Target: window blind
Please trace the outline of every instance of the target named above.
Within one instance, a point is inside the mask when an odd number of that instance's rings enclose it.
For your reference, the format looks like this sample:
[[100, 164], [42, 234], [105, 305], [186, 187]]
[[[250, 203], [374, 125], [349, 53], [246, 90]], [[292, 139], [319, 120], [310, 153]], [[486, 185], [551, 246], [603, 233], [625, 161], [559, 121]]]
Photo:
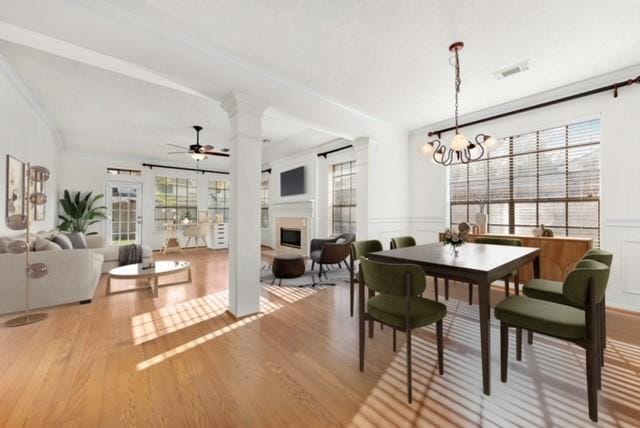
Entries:
[[475, 223], [475, 213], [480, 212], [480, 204], [485, 200], [490, 233], [532, 234], [532, 229], [543, 223], [558, 236], [588, 237], [593, 239], [594, 247], [599, 247], [600, 238], [600, 119], [595, 119], [558, 127], [507, 137], [502, 145], [483, 159], [466, 164], [456, 163], [450, 167], [450, 211], [451, 227], [463, 222]]

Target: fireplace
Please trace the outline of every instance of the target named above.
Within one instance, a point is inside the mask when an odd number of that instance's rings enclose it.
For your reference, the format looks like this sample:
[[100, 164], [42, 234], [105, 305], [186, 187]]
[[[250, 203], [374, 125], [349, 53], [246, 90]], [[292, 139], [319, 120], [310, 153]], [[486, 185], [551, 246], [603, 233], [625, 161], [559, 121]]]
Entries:
[[288, 247], [300, 249], [302, 242], [302, 233], [301, 229], [286, 228], [282, 227], [280, 229], [280, 245]]

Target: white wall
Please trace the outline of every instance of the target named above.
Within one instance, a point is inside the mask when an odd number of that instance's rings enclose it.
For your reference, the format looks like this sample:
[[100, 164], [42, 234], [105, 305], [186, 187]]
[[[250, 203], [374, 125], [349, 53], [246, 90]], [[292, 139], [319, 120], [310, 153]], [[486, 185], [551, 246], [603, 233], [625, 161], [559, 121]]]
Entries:
[[[158, 168], [150, 169], [142, 166], [142, 161], [113, 158], [87, 153], [70, 152], [66, 151], [60, 154], [59, 193], [63, 194], [64, 190], [85, 192], [91, 191], [104, 194], [106, 190], [106, 181], [138, 182], [142, 184], [142, 218], [142, 243], [156, 250], [161, 248], [164, 238], [164, 232], [154, 230], [154, 205], [155, 175], [197, 179], [198, 185], [198, 211], [207, 211], [207, 194], [208, 180], [229, 180], [229, 175], [209, 174]], [[109, 175], [105, 172], [108, 167], [141, 170], [142, 177]], [[107, 226], [102, 222], [93, 229], [104, 235]], [[179, 231], [178, 238], [183, 245], [186, 241]]]
[[[609, 92], [485, 123], [464, 129], [466, 136], [473, 136], [480, 132], [500, 136], [507, 136], [534, 130], [547, 128], [592, 118], [600, 117], [601, 123], [601, 247], [613, 252], [614, 258], [607, 296], [608, 305], [640, 312], [640, 285], [635, 274], [634, 266], [640, 258], [640, 192], [634, 190], [640, 178], [640, 86], [621, 88], [617, 99]], [[447, 168], [435, 165], [420, 157], [419, 148], [426, 140], [426, 128], [414, 133], [410, 140], [411, 166], [411, 231], [425, 241], [433, 241], [435, 232], [443, 229], [447, 222]], [[579, 84], [583, 89], [597, 87], [637, 75], [640, 69], [631, 69], [590, 82], [583, 82]], [[577, 92], [576, 88], [563, 88], [564, 95]], [[519, 104], [530, 105], [538, 100], [531, 100], [519, 100]], [[451, 138], [451, 134], [442, 136], [446, 142]], [[441, 124], [437, 124], [427, 129], [437, 129]]]
[[[45, 220], [32, 222], [32, 231], [52, 229], [56, 223], [57, 215], [56, 187], [58, 178], [57, 159], [57, 153], [58, 149], [55, 132], [49, 125], [45, 116], [2, 58], [0, 56], [0, 152], [2, 156], [0, 160], [0, 190], [3, 196], [0, 200], [0, 212], [4, 219], [6, 212], [6, 155], [11, 155], [22, 161], [47, 167], [52, 173], [50, 180], [46, 184], [48, 200], [45, 210]], [[24, 233], [10, 230], [5, 225], [3, 220], [0, 224], [0, 236], [16, 236]]]

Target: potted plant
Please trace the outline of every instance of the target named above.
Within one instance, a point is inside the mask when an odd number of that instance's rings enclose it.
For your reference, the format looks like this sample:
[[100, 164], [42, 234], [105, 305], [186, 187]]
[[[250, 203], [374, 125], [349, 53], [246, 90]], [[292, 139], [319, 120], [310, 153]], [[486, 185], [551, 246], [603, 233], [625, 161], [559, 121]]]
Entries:
[[98, 233], [94, 232], [87, 233], [87, 229], [92, 225], [98, 223], [103, 220], [107, 219], [106, 212], [106, 206], [96, 206], [97, 202], [105, 196], [101, 194], [92, 195], [93, 192], [89, 192], [83, 196], [77, 191], [72, 197], [67, 189], [65, 190], [63, 198], [59, 200], [64, 211], [65, 215], [59, 215], [58, 218], [62, 221], [58, 227], [59, 230], [69, 232], [81, 232], [87, 235], [93, 235]]
[[457, 232], [450, 230], [452, 229], [447, 228], [444, 233], [443, 240], [444, 245], [450, 245], [455, 257], [457, 257], [459, 253], [459, 249], [467, 240], [468, 236], [468, 231], [463, 231]]

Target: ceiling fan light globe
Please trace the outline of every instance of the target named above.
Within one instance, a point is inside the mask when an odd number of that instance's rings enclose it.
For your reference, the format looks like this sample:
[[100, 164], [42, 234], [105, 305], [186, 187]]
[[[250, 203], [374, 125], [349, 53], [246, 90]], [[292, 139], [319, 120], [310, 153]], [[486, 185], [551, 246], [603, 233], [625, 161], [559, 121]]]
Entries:
[[192, 160], [193, 159], [197, 161], [203, 160], [207, 158], [207, 157], [205, 154], [201, 153], [193, 152], [195, 153], [191, 153]]

